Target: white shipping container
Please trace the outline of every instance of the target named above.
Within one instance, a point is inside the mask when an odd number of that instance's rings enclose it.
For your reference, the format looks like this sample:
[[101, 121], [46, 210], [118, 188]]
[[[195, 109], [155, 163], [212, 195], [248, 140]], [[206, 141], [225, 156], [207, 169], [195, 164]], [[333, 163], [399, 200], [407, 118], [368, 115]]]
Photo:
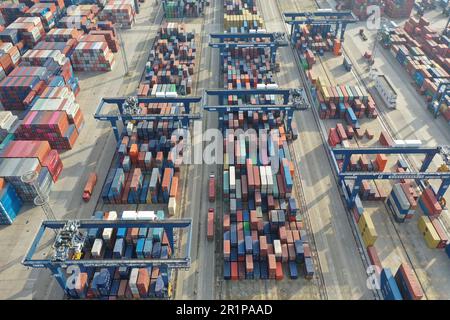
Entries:
[[274, 184], [273, 180], [273, 176], [271, 166], [266, 166], [266, 172], [267, 188], [267, 192], [268, 194], [272, 194], [273, 192], [273, 184]]
[[280, 258], [281, 258], [282, 254], [281, 241], [278, 239], [274, 240], [273, 241], [273, 245], [275, 257]]
[[421, 140], [404, 140], [404, 141], [406, 145], [406, 146], [411, 147], [420, 147], [422, 144]]
[[91, 253], [92, 257], [96, 258], [100, 258], [102, 257], [103, 249], [103, 240], [99, 238], [96, 238], [94, 242], [91, 249]]
[[230, 180], [230, 191], [235, 191], [236, 189], [236, 185], [235, 170], [235, 166], [230, 166], [229, 170]]
[[174, 197], [170, 197], [169, 199], [168, 206], [168, 210], [169, 216], [174, 216], [176, 212], [176, 199]]
[[139, 268], [132, 268], [130, 274], [129, 279], [129, 283], [128, 283], [131, 290], [134, 293], [138, 292], [137, 283], [139, 272]]
[[154, 212], [155, 211], [138, 211], [136, 216], [137, 218], [137, 220], [156, 220], [156, 216]]
[[264, 166], [259, 166], [261, 167], [258, 167], [260, 172], [261, 188], [261, 193], [263, 194], [267, 194], [267, 186], [266, 171]]
[[[114, 233], [114, 229], [112, 228], [105, 228], [103, 231], [102, 236], [105, 241], [108, 241], [112, 239]], [[115, 211], [109, 211], [107, 217], [106, 221], [112, 221], [117, 220], [117, 212]]]

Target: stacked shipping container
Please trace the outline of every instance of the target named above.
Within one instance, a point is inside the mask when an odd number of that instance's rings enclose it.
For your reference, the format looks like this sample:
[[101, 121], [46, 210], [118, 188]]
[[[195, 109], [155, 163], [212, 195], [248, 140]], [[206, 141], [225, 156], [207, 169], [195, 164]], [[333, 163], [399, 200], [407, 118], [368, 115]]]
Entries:
[[204, 9], [205, 0], [163, 0], [162, 4], [163, 4], [164, 13], [166, 18], [170, 19], [171, 18], [196, 17], [200, 16]]
[[[131, 268], [127, 267], [113, 268], [104, 268], [86, 267], [78, 274], [75, 288], [65, 288], [68, 295], [73, 298], [84, 299], [139, 299], [167, 297], [171, 287], [171, 271], [165, 266], [154, 266], [146, 268]], [[163, 228], [111, 228], [99, 229], [93, 228], [88, 230], [87, 242], [83, 249], [82, 260], [94, 259], [98, 260], [107, 259], [170, 259], [173, 251], [167, 235]], [[118, 219], [135, 220], [159, 220], [164, 219], [164, 211], [123, 211], [120, 218], [115, 211], [105, 212], [98, 211], [94, 214], [93, 219], [102, 220], [114, 220]]]
[[112, 0], [107, 3], [103, 8], [99, 15], [99, 19], [103, 21], [110, 21], [114, 24], [121, 25], [122, 28], [131, 28], [134, 23], [136, 11], [134, 6], [135, 4], [134, 0]]
[[[224, 280], [251, 279], [271, 279], [282, 280], [284, 276], [283, 263], [287, 264], [290, 276], [293, 280], [298, 277], [298, 266], [302, 268], [305, 277], [309, 279], [313, 277], [314, 271], [309, 244], [297, 203], [292, 196], [294, 169], [281, 112], [273, 112], [268, 114], [255, 112], [227, 113], [223, 118], [224, 138], [223, 196], [226, 204], [223, 219]], [[277, 87], [273, 79], [272, 68], [267, 51], [263, 49], [240, 48], [225, 52], [223, 69], [225, 87], [229, 89]], [[253, 1], [225, 1], [225, 30], [243, 32], [263, 27], [263, 20], [257, 14]], [[232, 95], [227, 98], [228, 105], [235, 105], [243, 103], [258, 104], [276, 104], [275, 97], [258, 95], [247, 97], [239, 97]], [[238, 134], [237, 129], [252, 129], [261, 129], [270, 134], [265, 138], [257, 133], [247, 138]]]
[[194, 34], [185, 30], [183, 24], [173, 23], [165, 23], [160, 29], [154, 47], [150, 52], [149, 60], [146, 65], [145, 78], [141, 84], [142, 90], [139, 94], [143, 96], [172, 97], [176, 97], [177, 93], [183, 95], [192, 93], [192, 77], [195, 67], [196, 50]]
[[[425, 18], [419, 18], [411, 17], [405, 24], [403, 29], [398, 28], [392, 31], [388, 38], [383, 39], [386, 46], [391, 46], [391, 52], [412, 78], [417, 86], [418, 92], [424, 95], [429, 102], [435, 94], [441, 83], [445, 83], [449, 81], [450, 61], [448, 46], [450, 42], [447, 36], [441, 36], [441, 34], [430, 28], [429, 23]], [[441, 113], [447, 121], [450, 121], [450, 99], [448, 96], [441, 105], [428, 105], [433, 112]]]

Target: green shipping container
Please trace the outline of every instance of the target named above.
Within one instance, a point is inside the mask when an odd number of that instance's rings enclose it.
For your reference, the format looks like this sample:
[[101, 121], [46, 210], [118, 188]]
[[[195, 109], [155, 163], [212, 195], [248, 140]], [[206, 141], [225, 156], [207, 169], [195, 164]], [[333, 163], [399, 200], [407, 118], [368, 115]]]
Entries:
[[279, 196], [279, 191], [277, 183], [276, 175], [274, 173], [273, 178], [273, 194], [274, 198], [278, 198]]
[[229, 188], [229, 173], [228, 171], [224, 171], [223, 176], [223, 187], [224, 193], [228, 195], [230, 191]]

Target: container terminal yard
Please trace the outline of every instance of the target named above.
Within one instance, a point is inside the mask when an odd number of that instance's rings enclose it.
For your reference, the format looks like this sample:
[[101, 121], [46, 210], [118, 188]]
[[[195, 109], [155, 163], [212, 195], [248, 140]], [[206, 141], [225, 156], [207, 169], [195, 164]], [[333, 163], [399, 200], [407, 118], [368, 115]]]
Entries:
[[346, 1], [318, 0], [22, 0], [0, 2], [0, 299], [135, 300], [139, 299], [218, 300], [450, 300], [450, 218], [447, 207], [450, 178], [450, 93], [449, 3], [444, 0], [422, 2], [410, 0]]

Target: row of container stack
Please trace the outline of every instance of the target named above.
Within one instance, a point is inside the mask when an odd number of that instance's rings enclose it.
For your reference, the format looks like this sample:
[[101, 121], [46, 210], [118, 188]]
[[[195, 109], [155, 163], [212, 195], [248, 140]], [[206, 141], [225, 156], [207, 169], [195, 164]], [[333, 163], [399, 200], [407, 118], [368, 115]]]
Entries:
[[184, 95], [191, 94], [193, 82], [192, 75], [194, 75], [196, 54], [195, 35], [191, 32], [185, 30], [184, 24], [172, 23], [165, 23], [159, 30], [157, 39], [153, 47], [150, 52], [149, 59], [145, 68], [145, 76], [140, 84], [139, 95], [143, 96], [170, 97], [175, 97], [179, 94]]
[[168, 19], [174, 18], [195, 17], [199, 17], [205, 10], [204, 6], [208, 4], [208, 0], [163, 0], [162, 3], [165, 16]]
[[[82, 267], [81, 271], [77, 276], [75, 288], [66, 287], [66, 291], [69, 297], [77, 299], [100, 299], [104, 300], [129, 299], [167, 298], [171, 289], [171, 270], [164, 266], [158, 267], [154, 266], [149, 268], [114, 267], [108, 268]], [[81, 260], [124, 259], [168, 259], [172, 256], [173, 250], [164, 228], [108, 228], [102, 229], [92, 228], [86, 230], [87, 236], [86, 242], [82, 250]], [[123, 211], [120, 215], [114, 211], [105, 212], [97, 211], [92, 218], [98, 220], [115, 220], [119, 219], [134, 220], [164, 220], [164, 211]]]
[[[314, 276], [314, 269], [308, 237], [304, 228], [298, 204], [292, 193], [293, 187], [294, 167], [288, 145], [282, 112], [259, 113], [255, 112], [236, 112], [225, 114], [220, 124], [223, 129], [224, 140], [223, 198], [225, 205], [223, 220], [223, 228], [224, 280], [263, 279], [283, 280], [287, 276], [295, 280], [301, 274], [309, 280]], [[264, 88], [271, 86], [277, 87], [274, 78], [274, 72], [268, 51], [260, 48], [240, 48], [225, 51], [223, 61], [224, 85], [228, 90], [237, 89]], [[257, 13], [253, 1], [225, 1], [225, 29], [234, 32], [250, 32], [250, 29], [264, 28], [264, 21]], [[227, 98], [228, 105], [251, 104], [277, 104], [274, 96], [253, 95], [245, 98], [232, 95]], [[255, 129], [254, 135], [246, 138], [238, 133], [238, 129]], [[257, 129], [263, 129], [267, 136], [263, 137]], [[263, 142], [257, 145], [261, 138]]]
[[172, 133], [178, 128], [177, 123], [166, 121], [142, 121], [135, 126], [129, 124], [123, 135], [116, 151], [115, 159], [107, 177], [102, 194], [105, 203], [125, 204], [154, 203], [152, 204], [164, 203], [169, 204], [169, 213], [174, 214], [179, 196], [178, 187], [179, 183], [180, 169], [182, 158], [172, 153], [172, 149], [180, 142]]
[[[403, 28], [398, 28], [390, 30], [385, 34], [382, 40], [384, 47], [390, 47], [392, 54], [401, 65], [402, 65], [413, 80], [419, 93], [425, 96], [426, 100], [429, 101], [434, 97], [438, 90], [440, 85], [449, 81], [450, 64], [448, 47], [450, 42], [448, 36], [443, 35], [430, 27], [429, 21], [423, 17], [419, 18], [411, 17], [405, 24]], [[446, 121], [450, 122], [450, 98], [446, 95], [440, 105], [436, 104], [428, 104], [431, 111], [436, 114], [442, 114]]]

